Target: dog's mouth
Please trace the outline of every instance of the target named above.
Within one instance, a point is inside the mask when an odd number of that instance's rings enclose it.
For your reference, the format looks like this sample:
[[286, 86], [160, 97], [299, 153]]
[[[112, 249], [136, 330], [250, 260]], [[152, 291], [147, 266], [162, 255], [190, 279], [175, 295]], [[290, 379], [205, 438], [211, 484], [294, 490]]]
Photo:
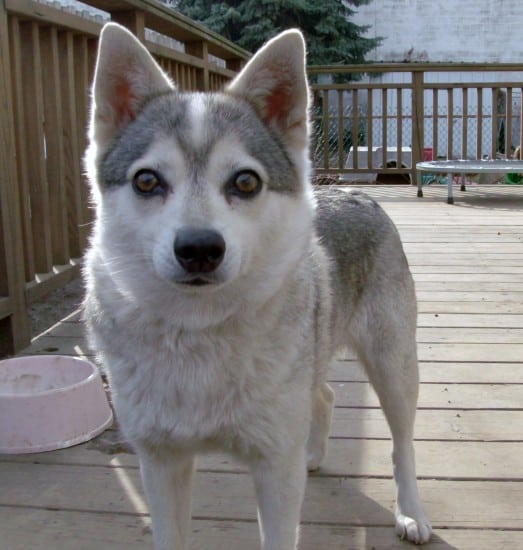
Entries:
[[200, 277], [196, 277], [194, 278], [185, 280], [177, 281], [180, 284], [188, 286], [196, 287], [200, 287], [213, 284], [213, 281]]

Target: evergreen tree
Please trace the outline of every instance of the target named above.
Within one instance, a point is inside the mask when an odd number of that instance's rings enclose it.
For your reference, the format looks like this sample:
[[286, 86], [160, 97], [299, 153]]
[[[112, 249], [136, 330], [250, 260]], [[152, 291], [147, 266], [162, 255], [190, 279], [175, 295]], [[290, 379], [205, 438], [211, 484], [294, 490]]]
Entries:
[[313, 65], [361, 63], [365, 61], [365, 55], [379, 43], [379, 39], [373, 39], [362, 36], [367, 28], [350, 22], [350, 17], [356, 12], [350, 7], [365, 4], [370, 0], [229, 0], [225, 1], [203, 0], [179, 0], [174, 7], [183, 14], [201, 23], [249, 51], [254, 52], [267, 40], [283, 30], [293, 27], [299, 27], [306, 36], [308, 52], [308, 64]]

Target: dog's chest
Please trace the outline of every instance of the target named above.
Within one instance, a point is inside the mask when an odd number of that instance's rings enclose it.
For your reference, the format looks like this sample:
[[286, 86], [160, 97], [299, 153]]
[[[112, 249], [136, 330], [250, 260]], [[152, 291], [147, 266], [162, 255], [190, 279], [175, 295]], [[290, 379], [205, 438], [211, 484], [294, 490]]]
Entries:
[[267, 334], [253, 334], [246, 325], [223, 331], [175, 331], [163, 326], [145, 329], [125, 348], [120, 347], [118, 354], [110, 363], [112, 383], [115, 394], [115, 402], [121, 423], [130, 438], [156, 445], [196, 446], [209, 445], [236, 447], [239, 440], [267, 436], [260, 427], [274, 425], [279, 421], [274, 417], [288, 407], [289, 394], [310, 387], [311, 370], [298, 359], [300, 352], [283, 333], [276, 339]]

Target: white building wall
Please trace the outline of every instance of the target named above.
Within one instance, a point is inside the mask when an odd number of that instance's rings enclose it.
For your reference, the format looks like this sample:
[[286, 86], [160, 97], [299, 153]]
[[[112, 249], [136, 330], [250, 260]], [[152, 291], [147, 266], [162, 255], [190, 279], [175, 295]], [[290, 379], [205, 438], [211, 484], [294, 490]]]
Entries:
[[[477, 63], [514, 62], [523, 64], [523, 48], [521, 40], [521, 30], [523, 26], [523, 0], [372, 0], [368, 5], [360, 6], [352, 20], [359, 25], [370, 26], [366, 34], [370, 37], [383, 37], [382, 43], [367, 55], [368, 61], [385, 62], [472, 62]], [[495, 82], [523, 82], [523, 72], [494, 72], [478, 71], [474, 73], [445, 72], [425, 73], [425, 82], [458, 82], [462, 81]], [[440, 132], [437, 144], [431, 144], [432, 120], [425, 120], [425, 145], [433, 148], [435, 155], [446, 155], [446, 132]], [[385, 73], [370, 80], [385, 83], [398, 83], [410, 79], [410, 74], [400, 73]], [[461, 121], [455, 120], [453, 156], [459, 157], [461, 152]], [[483, 129], [482, 155], [490, 154], [490, 129], [488, 118]], [[469, 121], [471, 130], [467, 146], [467, 156], [473, 156], [475, 151], [474, 121]], [[491, 113], [492, 97], [489, 89], [484, 91], [482, 105], [483, 113]], [[391, 119], [388, 135], [389, 145], [394, 145], [396, 132], [395, 121]], [[477, 99], [474, 89], [469, 95], [469, 112], [477, 112]], [[461, 113], [461, 90], [454, 93], [454, 112]], [[512, 131], [514, 145], [518, 144], [519, 120], [514, 120]], [[516, 88], [514, 92], [514, 115], [519, 115], [520, 96]], [[426, 109], [431, 108], [432, 92], [427, 90], [424, 97]], [[388, 96], [389, 114], [393, 114], [394, 91]], [[403, 134], [404, 145], [410, 145], [410, 134], [407, 127]], [[446, 112], [445, 97], [442, 91], [440, 111]], [[403, 111], [410, 111], [410, 93], [404, 104]], [[381, 98], [376, 94], [374, 105], [378, 106]]]
[[372, 0], [369, 4], [356, 8], [357, 12], [352, 19], [357, 24], [370, 26], [366, 36], [373, 37], [383, 36], [383, 43], [367, 55], [369, 60], [386, 62], [419, 61], [442, 62], [523, 62], [523, 48], [521, 44], [521, 30], [523, 26], [523, 0]]

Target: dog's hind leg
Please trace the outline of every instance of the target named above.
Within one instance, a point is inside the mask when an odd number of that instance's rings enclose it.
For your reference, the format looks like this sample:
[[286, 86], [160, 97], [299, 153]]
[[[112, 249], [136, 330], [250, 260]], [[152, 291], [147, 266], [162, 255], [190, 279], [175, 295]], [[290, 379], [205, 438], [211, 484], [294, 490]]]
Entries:
[[295, 444], [292, 449], [277, 451], [274, 455], [258, 461], [251, 465], [258, 505], [258, 516], [262, 546], [262, 550], [295, 550], [297, 543], [301, 508], [306, 484], [306, 468], [305, 445]]
[[[386, 299], [373, 302], [375, 307], [365, 310], [361, 308], [352, 319], [351, 328], [352, 344], [364, 366], [378, 397], [391, 430], [393, 442], [392, 462], [397, 493], [396, 498], [396, 532], [401, 537], [418, 544], [426, 542], [430, 539], [431, 527], [423, 511], [417, 487], [413, 442], [414, 421], [417, 403], [419, 378], [415, 334], [415, 305], [409, 306], [402, 312], [403, 306], [392, 299], [388, 304]], [[406, 300], [411, 303], [410, 294], [406, 294]]]
[[188, 546], [188, 538], [190, 529], [191, 511], [191, 489], [194, 465], [194, 458], [192, 454], [167, 452], [161, 455], [140, 449], [136, 449], [139, 457], [142, 478], [153, 523], [153, 536], [155, 550], [185, 550]]
[[307, 470], [312, 471], [317, 470], [326, 452], [331, 423], [334, 400], [334, 392], [327, 383], [323, 383], [314, 390], [312, 397], [312, 414], [310, 430], [307, 446]]

